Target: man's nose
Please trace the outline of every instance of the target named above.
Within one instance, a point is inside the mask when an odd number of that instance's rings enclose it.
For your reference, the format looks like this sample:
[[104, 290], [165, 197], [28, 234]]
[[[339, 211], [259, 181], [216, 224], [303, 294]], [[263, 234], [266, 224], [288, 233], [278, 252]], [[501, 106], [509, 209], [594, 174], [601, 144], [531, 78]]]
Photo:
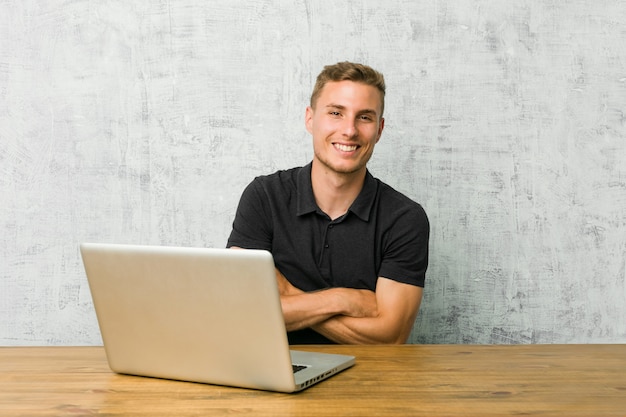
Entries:
[[342, 131], [343, 135], [350, 138], [356, 136], [357, 132], [357, 129], [356, 125], [355, 120], [354, 120], [350, 118], [346, 118], [343, 123], [342, 127]]

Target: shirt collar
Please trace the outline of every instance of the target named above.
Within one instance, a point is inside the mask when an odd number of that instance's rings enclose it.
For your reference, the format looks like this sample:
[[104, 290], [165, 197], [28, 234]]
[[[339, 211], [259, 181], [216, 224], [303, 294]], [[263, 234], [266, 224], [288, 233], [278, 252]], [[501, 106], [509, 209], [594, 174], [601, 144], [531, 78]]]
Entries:
[[[297, 215], [301, 216], [312, 212], [321, 211], [317, 205], [313, 193], [311, 179], [311, 172], [312, 162], [300, 169], [297, 178]], [[373, 206], [378, 186], [377, 180], [371, 174], [367, 170], [363, 188], [351, 206], [348, 211], [353, 213], [363, 220], [368, 221], [372, 206]]]

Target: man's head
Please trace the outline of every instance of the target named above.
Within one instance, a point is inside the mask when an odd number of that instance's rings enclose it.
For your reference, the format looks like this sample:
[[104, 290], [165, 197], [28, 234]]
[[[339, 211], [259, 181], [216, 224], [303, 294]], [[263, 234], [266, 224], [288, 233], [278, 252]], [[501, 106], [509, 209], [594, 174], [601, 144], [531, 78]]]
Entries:
[[311, 99], [311, 105], [306, 108], [305, 123], [308, 132], [312, 134], [314, 151], [313, 170], [324, 169], [326, 173], [363, 179], [366, 171], [366, 166], [381, 135], [384, 127], [383, 111], [385, 86], [382, 74], [364, 65], [345, 62], [326, 67], [318, 77]]
[[380, 92], [381, 98], [381, 112], [380, 117], [382, 117], [384, 109], [385, 88], [385, 81], [383, 75], [379, 72], [368, 66], [362, 64], [347, 62], [341, 62], [336, 64], [325, 66], [323, 70], [318, 76], [310, 100], [310, 106], [315, 110], [317, 101], [324, 87], [328, 82], [349, 81], [360, 83], [374, 87]]

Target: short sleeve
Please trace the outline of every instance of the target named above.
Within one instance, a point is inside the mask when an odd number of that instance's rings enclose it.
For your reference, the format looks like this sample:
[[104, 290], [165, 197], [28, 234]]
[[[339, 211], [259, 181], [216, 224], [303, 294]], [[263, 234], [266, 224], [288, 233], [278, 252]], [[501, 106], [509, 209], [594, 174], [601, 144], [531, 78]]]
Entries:
[[424, 287], [426, 272], [428, 266], [430, 226], [426, 213], [420, 205], [415, 203], [398, 214], [388, 232], [383, 247], [382, 261], [378, 276], [409, 284]]
[[241, 247], [247, 249], [256, 249], [271, 250], [272, 246], [272, 231], [271, 224], [272, 220], [267, 197], [261, 182], [258, 177], [245, 188], [238, 205], [231, 233], [228, 239], [227, 247]]

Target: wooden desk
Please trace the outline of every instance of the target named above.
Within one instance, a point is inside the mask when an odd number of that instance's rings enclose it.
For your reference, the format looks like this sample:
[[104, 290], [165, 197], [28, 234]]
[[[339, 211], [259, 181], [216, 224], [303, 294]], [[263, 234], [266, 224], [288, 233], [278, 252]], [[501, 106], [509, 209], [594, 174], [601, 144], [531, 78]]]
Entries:
[[403, 346], [337, 346], [315, 347], [319, 351], [354, 354], [358, 363], [352, 368], [298, 394], [285, 394], [120, 375], [110, 372], [102, 347], [66, 347], [0, 348], [0, 416], [7, 416], [168, 415], [335, 416], [499, 415], [626, 416], [626, 345], [530, 345], [506, 346], [429, 345], [407, 345]]

